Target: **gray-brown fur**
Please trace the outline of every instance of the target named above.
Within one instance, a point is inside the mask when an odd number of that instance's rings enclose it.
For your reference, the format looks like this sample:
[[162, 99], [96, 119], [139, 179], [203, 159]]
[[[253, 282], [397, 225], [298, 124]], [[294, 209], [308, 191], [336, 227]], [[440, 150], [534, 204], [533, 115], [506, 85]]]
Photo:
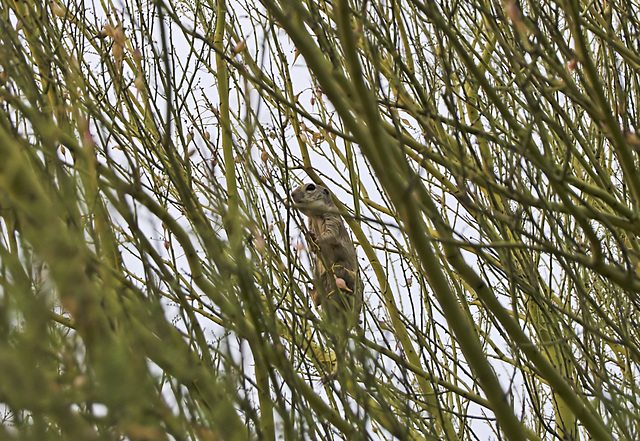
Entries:
[[[346, 318], [350, 325], [357, 323], [359, 314], [362, 304], [362, 288], [358, 273], [358, 265], [355, 247], [340, 216], [328, 190], [324, 187], [313, 184], [305, 184], [292, 191], [292, 198], [300, 211], [309, 218], [309, 246], [315, 254], [314, 275], [316, 282], [316, 288], [313, 295], [315, 305], [320, 305], [328, 316], [332, 318]], [[335, 277], [343, 279], [348, 290], [340, 290], [336, 284]]]

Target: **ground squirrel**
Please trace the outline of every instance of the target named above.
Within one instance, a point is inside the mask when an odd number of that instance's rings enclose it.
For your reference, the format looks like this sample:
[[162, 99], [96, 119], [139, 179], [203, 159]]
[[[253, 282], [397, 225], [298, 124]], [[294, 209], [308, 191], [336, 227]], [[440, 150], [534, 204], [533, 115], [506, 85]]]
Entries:
[[309, 232], [307, 236], [310, 248], [315, 253], [314, 266], [315, 288], [312, 295], [316, 306], [322, 306], [326, 316], [332, 319], [346, 319], [348, 327], [352, 327], [357, 324], [360, 310], [362, 306], [362, 286], [358, 273], [358, 265], [355, 247], [340, 216], [328, 190], [312, 183], [308, 183], [296, 188], [292, 193], [292, 198], [300, 211], [309, 218]]

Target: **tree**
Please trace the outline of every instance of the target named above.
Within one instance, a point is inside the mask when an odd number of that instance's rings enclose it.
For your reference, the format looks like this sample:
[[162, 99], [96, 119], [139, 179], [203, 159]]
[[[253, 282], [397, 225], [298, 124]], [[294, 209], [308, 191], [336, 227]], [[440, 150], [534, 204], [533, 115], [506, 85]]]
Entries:
[[[5, 439], [426, 439], [636, 439], [640, 424], [636, 392], [639, 354], [637, 325], [640, 242], [637, 115], [640, 24], [632, 2], [565, 2], [309, 1], [301, 0], [141, 2], [37, 2], [2, 0], [0, 12], [0, 215], [1, 219], [0, 394], [4, 417], [0, 432]], [[303, 219], [293, 207], [289, 192], [305, 180], [329, 187], [357, 245], [366, 298], [360, 329], [350, 331], [347, 355], [334, 353], [330, 326], [310, 300], [311, 272]], [[341, 355], [336, 381], [320, 382]]]

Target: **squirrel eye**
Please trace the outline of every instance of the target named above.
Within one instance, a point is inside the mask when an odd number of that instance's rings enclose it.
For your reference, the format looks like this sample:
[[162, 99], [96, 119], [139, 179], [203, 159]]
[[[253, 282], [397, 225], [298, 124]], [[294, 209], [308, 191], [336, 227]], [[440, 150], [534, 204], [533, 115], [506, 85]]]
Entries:
[[308, 184], [306, 188], [306, 191], [314, 191], [316, 188], [317, 187], [313, 184]]

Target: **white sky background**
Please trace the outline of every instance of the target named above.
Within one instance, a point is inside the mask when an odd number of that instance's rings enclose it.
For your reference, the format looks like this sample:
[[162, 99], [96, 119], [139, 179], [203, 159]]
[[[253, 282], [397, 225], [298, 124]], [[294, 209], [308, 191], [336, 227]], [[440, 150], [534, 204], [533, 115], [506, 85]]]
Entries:
[[[204, 163], [212, 159], [211, 143], [216, 144], [219, 134], [215, 115], [203, 105], [201, 93], [214, 104], [218, 103], [216, 84], [212, 73], [201, 69], [193, 88], [174, 91], [178, 96], [188, 96], [187, 105], [199, 109], [203, 125], [196, 128], [194, 139], [188, 148], [196, 150], [192, 160], [200, 173], [204, 173]], [[382, 262], [389, 264], [389, 281], [398, 283], [392, 288], [399, 306], [410, 318], [416, 310], [416, 325], [422, 325], [419, 313], [423, 307], [422, 296], [431, 294], [420, 292], [419, 273], [402, 266], [400, 260], [387, 262], [388, 255], [381, 250], [378, 256]], [[242, 11], [242, 4], [233, 2], [229, 6], [229, 20], [234, 22], [241, 36], [247, 37], [247, 50], [249, 54], [258, 54], [252, 58], [264, 62], [265, 72], [274, 72], [273, 65], [280, 61], [271, 59], [269, 52], [260, 52], [265, 39], [261, 29], [255, 26], [247, 11], [234, 16], [234, 11]], [[314, 93], [314, 86], [301, 55], [294, 64], [294, 48], [285, 34], [279, 31], [280, 44], [290, 64], [295, 92], [302, 103], [309, 103]], [[311, 149], [312, 155], [312, 164], [319, 174], [342, 185], [330, 187], [338, 197], [348, 208], [353, 209], [353, 201], [348, 192], [349, 187], [345, 169], [332, 163]], [[248, 104], [231, 90], [231, 112], [245, 116], [245, 108], [249, 104], [253, 110], [260, 108], [258, 123], [267, 127], [277, 124], [266, 105], [260, 102], [255, 92], [250, 95], [255, 99]], [[374, 315], [367, 313], [363, 319], [369, 321], [384, 320], [386, 316], [380, 300], [373, 273], [368, 266], [363, 266], [364, 278], [375, 284], [365, 286], [365, 296]], [[513, 375], [513, 367], [495, 360], [494, 365], [505, 390], [510, 389], [515, 395], [517, 414], [521, 408], [521, 377]], [[158, 252], [165, 255], [163, 231], [159, 221], [140, 206], [138, 214], [143, 227], [153, 239]], [[355, 146], [359, 179], [375, 203], [384, 204], [384, 200], [376, 191], [375, 180]], [[278, 188], [276, 194], [261, 194], [275, 203], [281, 211], [260, 213], [267, 216], [268, 222], [275, 223], [286, 217], [286, 205], [277, 199], [286, 200], [286, 190]], [[181, 62], [185, 62], [184, 54], [188, 52], [189, 44], [179, 29], [175, 26], [171, 36], [172, 56]], [[248, 372], [252, 370], [252, 361], [248, 350], [240, 352], [235, 340], [229, 338], [230, 349], [238, 363], [244, 363]], [[251, 147], [251, 155], [244, 157], [245, 161], [252, 161], [258, 170], [265, 169], [260, 158], [261, 151], [260, 134], [255, 131], [256, 141]], [[456, 231], [472, 242], [481, 240], [468, 225], [457, 216]], [[193, 123], [185, 119], [181, 121], [174, 121], [173, 138], [177, 146], [183, 145], [177, 138], [180, 133], [187, 134]], [[285, 134], [288, 147], [292, 154], [290, 165], [299, 157], [299, 150], [290, 124]], [[486, 435], [486, 439], [494, 439], [491, 430], [481, 419], [471, 425], [478, 436]], [[123, 256], [130, 271], [141, 274], [142, 268], [138, 258], [123, 252]], [[362, 227], [370, 234], [372, 245], [385, 245], [385, 239], [364, 221]], [[135, 21], [125, 15], [123, 20], [128, 38], [140, 28]], [[464, 211], [450, 195], [443, 194], [452, 216], [455, 210], [465, 215]], [[224, 330], [203, 319], [201, 325], [210, 332], [210, 336], [220, 336]], [[293, 186], [309, 180], [301, 170], [295, 170], [290, 173], [295, 177]], [[289, 232], [292, 245], [303, 241], [300, 231], [295, 227]], [[466, 261], [479, 273], [475, 255], [462, 251]], [[508, 354], [510, 349], [494, 331], [490, 336]], [[174, 320], [178, 310], [166, 303], [167, 318]], [[437, 311], [432, 315], [443, 329], [447, 329], [446, 321]], [[368, 337], [382, 344], [381, 337], [370, 325]], [[469, 415], [478, 415], [488, 410], [472, 405], [469, 409]], [[111, 148], [108, 152], [115, 158], [120, 157], [125, 164], [124, 157], [119, 150]], [[210, 132], [211, 141], [204, 140], [200, 134], [201, 130]], [[440, 329], [439, 333], [444, 342], [448, 341], [450, 334]], [[149, 47], [140, 47], [145, 56], [152, 56]], [[187, 260], [179, 257], [177, 262], [184, 262], [183, 269], [188, 272]], [[404, 237], [395, 229], [399, 243], [404, 243]], [[282, 139], [270, 140], [271, 146], [278, 146]], [[100, 60], [97, 56], [95, 61], [90, 63], [100, 69]], [[366, 218], [372, 218], [372, 213], [365, 210], [362, 214]], [[216, 177], [223, 182], [218, 164]], [[405, 286], [408, 278], [413, 279], [412, 287]], [[96, 16], [102, 18], [100, 8], [96, 8]], [[324, 394], [324, 388], [317, 386], [318, 393]], [[183, 323], [178, 319], [175, 326], [182, 327]], [[181, 214], [175, 209], [175, 217], [180, 219]], [[153, 78], [150, 72], [146, 79], [153, 82]], [[362, 263], [363, 252], [359, 249], [359, 257]], [[445, 106], [440, 106], [443, 114], [447, 113]], [[305, 268], [309, 269], [308, 261], [303, 260]], [[304, 275], [293, 275], [303, 281]], [[211, 58], [212, 66], [215, 70], [215, 60]], [[387, 331], [386, 338], [394, 338]], [[181, 254], [176, 244], [175, 253]], [[181, 76], [182, 72], [175, 72], [175, 76]], [[277, 228], [272, 231], [277, 238]], [[306, 125], [311, 128], [311, 124], [305, 120]], [[161, 49], [158, 38], [157, 48]], [[393, 221], [388, 217], [383, 221]], [[186, 71], [192, 67], [187, 64]], [[156, 25], [156, 34], [160, 31]], [[243, 359], [238, 358], [241, 352]]]

